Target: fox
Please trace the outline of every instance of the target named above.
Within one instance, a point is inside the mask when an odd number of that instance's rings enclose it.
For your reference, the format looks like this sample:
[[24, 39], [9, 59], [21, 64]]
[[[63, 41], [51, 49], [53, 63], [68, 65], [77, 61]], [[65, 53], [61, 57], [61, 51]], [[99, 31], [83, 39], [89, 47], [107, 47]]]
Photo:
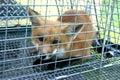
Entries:
[[46, 60], [52, 58], [50, 57], [54, 56], [59, 59], [63, 59], [73, 57], [84, 57], [81, 59], [86, 60], [90, 58], [90, 47], [93, 40], [96, 36], [96, 29], [92, 22], [92, 19], [87, 12], [88, 11], [81, 10], [77, 11], [75, 10], [71, 10], [65, 11], [62, 15], [57, 18], [57, 20], [47, 20], [46, 18], [42, 18], [40, 14], [32, 9], [28, 7], [27, 6], [28, 14], [30, 17], [30, 19], [32, 27], [32, 31], [31, 36], [32, 36], [31, 40], [33, 44], [34, 46], [35, 44], [37, 51], [38, 49], [38, 54], [42, 54], [46, 56], [45, 57]]

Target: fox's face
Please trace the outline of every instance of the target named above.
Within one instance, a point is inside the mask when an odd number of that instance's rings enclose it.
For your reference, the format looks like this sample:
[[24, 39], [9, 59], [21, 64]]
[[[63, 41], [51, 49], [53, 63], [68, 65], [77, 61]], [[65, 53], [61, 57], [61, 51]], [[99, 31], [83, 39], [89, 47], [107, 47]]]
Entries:
[[37, 36], [36, 38], [32, 38], [32, 42], [40, 52], [41, 54], [41, 52], [49, 55], [50, 56], [56, 56], [62, 58], [64, 57], [66, 52], [64, 51], [69, 50], [69, 45], [68, 45], [71, 39], [69, 35], [64, 33], [66, 32], [64, 31], [66, 28], [65, 26], [62, 30], [60, 27], [61, 26], [48, 26], [50, 27], [42, 28], [37, 28], [33, 29], [32, 34], [33, 37]]
[[[37, 12], [32, 10], [33, 9], [28, 8], [28, 12], [30, 16], [30, 19], [32, 23], [32, 35], [33, 39], [32, 37], [32, 42], [36, 47], [36, 48], [39, 52], [41, 54], [43, 53], [47, 55], [46, 59], [48, 59], [52, 56], [56, 56], [58, 58], [63, 58], [67, 56], [68, 56], [68, 52], [70, 55], [70, 51], [68, 51], [72, 49], [85, 48], [82, 46], [87, 45], [84, 47], [89, 47], [89, 46], [91, 42], [91, 41], [82, 42], [73, 43], [73, 41], [86, 40], [86, 35], [89, 36], [87, 38], [90, 39], [94, 37], [94, 33], [92, 32], [86, 33], [88, 34], [84, 33], [86, 32], [86, 30], [88, 31], [92, 31], [93, 29], [93, 28], [92, 24], [86, 24], [86, 25], [80, 24], [63, 23], [62, 23], [59, 21], [54, 21], [46, 20], [42, 18], [38, 17], [40, 16]], [[88, 54], [89, 54], [87, 49], [86, 51], [83, 51]], [[78, 53], [78, 52], [80, 53], [80, 51], [79, 51], [74, 54], [75, 55], [79, 54]], [[91, 27], [87, 29], [86, 26], [87, 25], [89, 26], [87, 27]], [[79, 32], [83, 32], [83, 33], [79, 33]], [[83, 53], [80, 54], [81, 56]]]

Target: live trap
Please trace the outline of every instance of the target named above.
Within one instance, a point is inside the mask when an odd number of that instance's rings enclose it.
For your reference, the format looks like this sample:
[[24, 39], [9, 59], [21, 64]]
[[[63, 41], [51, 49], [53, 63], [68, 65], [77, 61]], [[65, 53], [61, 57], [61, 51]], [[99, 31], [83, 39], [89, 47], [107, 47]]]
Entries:
[[[1, 0], [0, 3], [0, 79], [3, 80], [100, 80], [119, 80], [120, 78], [120, 46], [120, 18], [120, 1], [118, 0], [22, 0]], [[36, 54], [31, 54], [31, 50], [32, 52], [36, 46], [33, 45], [31, 40], [32, 36], [31, 37], [32, 28], [31, 23], [29, 19], [28, 11], [26, 9], [28, 6], [41, 14], [41, 17], [48, 19], [56, 20], [59, 15], [63, 14], [65, 10], [66, 11], [71, 9], [84, 10], [88, 12], [89, 16], [92, 16], [93, 20], [93, 24], [97, 27], [99, 33], [98, 34], [98, 38], [94, 39], [92, 44], [89, 48], [91, 53], [91, 57], [89, 60], [85, 61], [74, 61], [77, 60], [82, 57], [72, 57], [64, 59], [58, 59], [54, 60], [52, 59], [46, 60], [41, 61], [41, 59], [40, 55]], [[73, 61], [77, 62], [74, 64], [70, 63]]]

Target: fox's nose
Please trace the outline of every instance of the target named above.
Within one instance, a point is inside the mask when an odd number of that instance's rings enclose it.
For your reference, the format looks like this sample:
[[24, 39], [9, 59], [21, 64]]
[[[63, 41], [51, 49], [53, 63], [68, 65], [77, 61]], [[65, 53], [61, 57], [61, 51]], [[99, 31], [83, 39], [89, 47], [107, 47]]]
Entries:
[[46, 57], [45, 53], [40, 53], [40, 58], [44, 59]]
[[45, 60], [52, 58], [53, 55], [45, 53], [40, 53], [41, 58]]

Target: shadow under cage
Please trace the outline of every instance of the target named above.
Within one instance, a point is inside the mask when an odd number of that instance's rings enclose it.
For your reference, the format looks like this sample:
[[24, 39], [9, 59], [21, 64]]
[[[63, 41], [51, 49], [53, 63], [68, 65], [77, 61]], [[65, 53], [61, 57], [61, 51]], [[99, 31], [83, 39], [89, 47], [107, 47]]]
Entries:
[[[37, 80], [94, 80], [92, 79], [99, 80], [97, 79], [106, 80], [106, 79], [113, 80], [118, 80], [120, 77], [120, 70], [119, 72], [120, 66], [120, 40], [119, 36], [120, 32], [119, 16], [120, 6], [120, 1], [118, 0], [61, 0], [24, 0], [26, 1], [18, 0], [2, 0], [0, 3], [0, 60], [0, 79], [5, 80], [13, 79], [14, 80], [18, 79], [19, 80], [28, 80], [28, 79], [32, 80], [36, 79]], [[86, 32], [82, 32], [85, 26], [85, 24], [90, 24], [96, 27], [96, 31], [92, 30], [88, 32], [86, 27]], [[75, 34], [81, 34], [81, 33], [85, 34], [85, 40], [79, 40], [75, 39], [77, 35]], [[75, 48], [74, 42], [78, 44], [83, 42], [85, 43], [83, 48]], [[92, 32], [96, 34], [95, 38], [88, 39], [88, 35]], [[90, 55], [78, 56], [79, 54], [85, 54], [84, 50], [85, 51], [90, 49]], [[85, 21], [87, 18], [83, 16], [91, 16], [92, 20]], [[68, 30], [67, 33], [61, 32], [65, 27], [65, 31]], [[69, 57], [66, 57], [65, 53], [69, 53], [70, 55]], [[88, 41], [91, 41], [88, 47], [86, 47]], [[72, 55], [76, 50], [77, 55]], [[82, 49], [84, 53], [78, 53], [77, 51], [81, 52]], [[69, 45], [71, 49], [66, 49]], [[57, 32], [59, 26], [60, 30]], [[51, 31], [50, 33], [46, 31]], [[38, 35], [34, 35], [34, 33], [37, 34]], [[93, 21], [91, 22], [89, 23], [89, 21]], [[82, 10], [83, 12], [79, 11]], [[63, 38], [62, 40], [61, 35]], [[87, 59], [85, 58], [90, 57]], [[71, 11], [73, 12], [68, 12]]]

